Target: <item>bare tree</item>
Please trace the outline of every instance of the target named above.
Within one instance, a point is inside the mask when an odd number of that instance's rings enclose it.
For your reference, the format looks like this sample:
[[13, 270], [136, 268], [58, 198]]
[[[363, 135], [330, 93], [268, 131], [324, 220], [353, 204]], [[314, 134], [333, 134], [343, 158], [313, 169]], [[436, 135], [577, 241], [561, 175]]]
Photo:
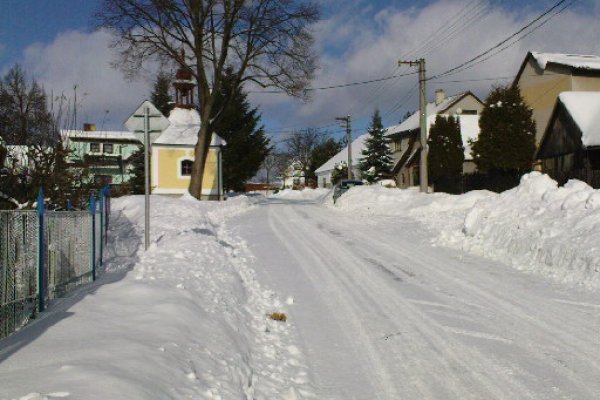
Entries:
[[323, 133], [315, 129], [308, 129], [294, 132], [292, 136], [285, 141], [286, 153], [289, 159], [300, 163], [302, 170], [306, 173], [308, 172], [312, 163], [312, 158], [314, 150], [323, 142]]
[[169, 60], [190, 71], [197, 82], [197, 91], [201, 121], [189, 191], [195, 198], [200, 198], [204, 166], [209, 147], [211, 127], [221, 114], [213, 109], [216, 95], [221, 91], [225, 68], [232, 67], [236, 78], [232, 90], [247, 82], [253, 82], [263, 87], [277, 87], [294, 96], [300, 96], [312, 78], [316, 67], [316, 57], [313, 51], [313, 38], [309, 27], [318, 19], [319, 11], [317, 4], [311, 0], [104, 0], [97, 15], [100, 27], [107, 28], [118, 35], [114, 45], [120, 50], [120, 65], [128, 72], [139, 70], [146, 61], [153, 59]]

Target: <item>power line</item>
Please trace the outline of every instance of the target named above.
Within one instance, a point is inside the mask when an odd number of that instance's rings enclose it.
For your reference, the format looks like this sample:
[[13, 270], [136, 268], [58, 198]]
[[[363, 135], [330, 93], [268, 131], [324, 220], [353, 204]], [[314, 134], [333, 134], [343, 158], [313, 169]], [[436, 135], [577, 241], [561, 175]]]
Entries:
[[[467, 61], [460, 64], [444, 72], [427, 79], [432, 80], [445, 76], [460, 72], [461, 72], [478, 64], [476, 62], [497, 49], [500, 48], [508, 42], [522, 33], [551, 13], [565, 3], [568, 0], [561, 0], [545, 11], [537, 17], [521, 28], [517, 31], [501, 41], [497, 44]], [[513, 45], [515, 42], [500, 50], [502, 51]], [[540, 27], [543, 25], [539, 25], [532, 30], [529, 34]], [[573, 0], [567, 7], [571, 5], [578, 0]], [[548, 20], [557, 15], [558, 13], [551, 16]], [[561, 13], [564, 9], [558, 12]], [[499, 54], [498, 52], [493, 55]]]

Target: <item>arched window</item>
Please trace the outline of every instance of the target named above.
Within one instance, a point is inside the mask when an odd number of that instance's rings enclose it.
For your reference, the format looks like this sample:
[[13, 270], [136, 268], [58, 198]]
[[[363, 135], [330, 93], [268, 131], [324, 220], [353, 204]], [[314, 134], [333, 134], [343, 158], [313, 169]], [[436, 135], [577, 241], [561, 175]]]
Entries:
[[192, 168], [193, 162], [192, 160], [186, 159], [187, 160], [182, 160], [180, 164], [180, 172], [181, 176], [191, 176], [192, 172]]

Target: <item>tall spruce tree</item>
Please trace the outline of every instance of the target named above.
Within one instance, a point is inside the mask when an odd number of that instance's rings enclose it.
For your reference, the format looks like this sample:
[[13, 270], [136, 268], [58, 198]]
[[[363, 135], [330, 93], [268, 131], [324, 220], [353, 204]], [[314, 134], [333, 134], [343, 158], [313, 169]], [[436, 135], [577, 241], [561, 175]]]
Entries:
[[362, 178], [371, 183], [390, 177], [393, 164], [391, 154], [391, 150], [388, 145], [388, 140], [385, 135], [386, 130], [383, 126], [379, 110], [376, 109], [372, 117], [371, 125], [368, 131], [370, 136], [365, 140], [365, 148], [362, 152], [363, 156], [359, 163], [359, 168], [361, 172]]
[[160, 71], [157, 76], [155, 81], [151, 95], [151, 101], [164, 116], [168, 117], [170, 112], [174, 108], [173, 100], [171, 94], [171, 85], [172, 83], [169, 75], [163, 71]]
[[129, 171], [132, 175], [129, 181], [129, 185], [130, 189], [133, 194], [145, 194], [145, 170], [144, 147], [140, 146], [136, 151], [132, 153], [128, 161], [130, 165]]
[[457, 176], [461, 174], [464, 160], [464, 147], [462, 141], [459, 120], [453, 116], [445, 117], [437, 114], [435, 122], [430, 128], [428, 142], [429, 148], [428, 161], [429, 177], [433, 182], [442, 177]]
[[223, 183], [226, 190], [242, 191], [246, 181], [255, 176], [259, 170], [263, 161], [272, 149], [269, 139], [265, 136], [264, 127], [259, 125], [261, 116], [257, 108], [252, 108], [247, 99], [247, 95], [240, 86], [236, 86], [237, 78], [230, 67], [225, 72], [221, 89], [213, 109], [220, 110], [225, 103], [225, 99], [230, 96], [227, 106], [223, 110], [218, 121], [212, 129], [228, 143], [223, 149]]
[[517, 86], [494, 87], [485, 102], [485, 106], [479, 119], [480, 133], [478, 139], [472, 143], [472, 154], [479, 169], [483, 171], [499, 172], [525, 171], [531, 169], [535, 147], [535, 123], [532, 117], [532, 111], [525, 103]]

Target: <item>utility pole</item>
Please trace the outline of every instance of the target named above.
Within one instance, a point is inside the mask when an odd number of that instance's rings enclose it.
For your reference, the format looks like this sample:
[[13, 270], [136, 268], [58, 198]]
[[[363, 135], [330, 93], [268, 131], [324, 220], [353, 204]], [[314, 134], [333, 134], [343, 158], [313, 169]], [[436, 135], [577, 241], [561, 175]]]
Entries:
[[406, 64], [410, 66], [418, 66], [419, 70], [420, 100], [420, 140], [422, 148], [420, 158], [420, 191], [426, 193], [428, 190], [428, 166], [427, 161], [428, 155], [427, 132], [426, 87], [426, 74], [425, 59], [422, 58], [415, 61], [399, 61], [398, 64], [401, 65]]
[[346, 117], [338, 117], [334, 119], [345, 123], [347, 138], [348, 158], [348, 162], [347, 167], [348, 172], [347, 179], [353, 179], [352, 166], [352, 144], [351, 121], [351, 116], [347, 115]]

